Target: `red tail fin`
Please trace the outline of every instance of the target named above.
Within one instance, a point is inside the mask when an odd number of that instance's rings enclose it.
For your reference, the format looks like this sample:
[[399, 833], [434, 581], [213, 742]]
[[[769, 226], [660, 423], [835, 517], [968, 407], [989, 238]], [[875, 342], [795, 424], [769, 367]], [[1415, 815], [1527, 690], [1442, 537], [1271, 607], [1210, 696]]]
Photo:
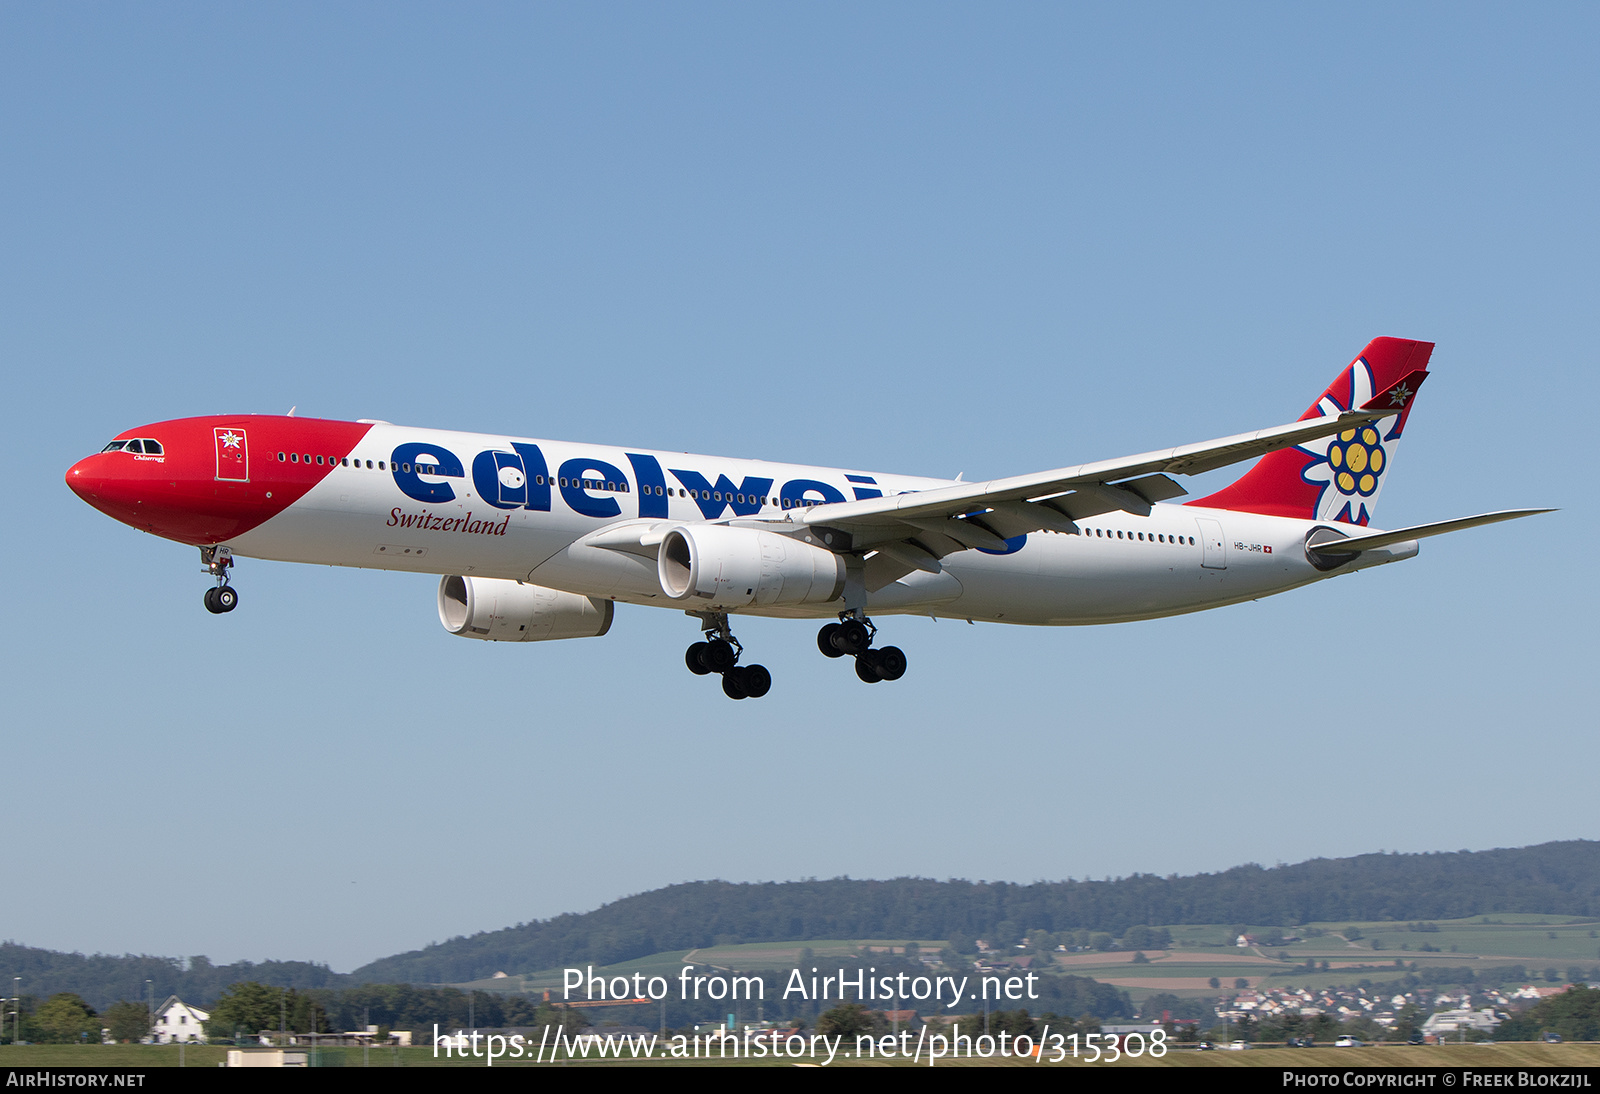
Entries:
[[1367, 525], [1412, 406], [1412, 398], [1423, 377], [1434, 343], [1384, 337], [1374, 339], [1301, 417], [1306, 419], [1375, 404], [1404, 407], [1397, 416], [1346, 431], [1328, 439], [1268, 454], [1239, 480], [1212, 495], [1192, 501], [1192, 505], [1308, 519], [1332, 520]]

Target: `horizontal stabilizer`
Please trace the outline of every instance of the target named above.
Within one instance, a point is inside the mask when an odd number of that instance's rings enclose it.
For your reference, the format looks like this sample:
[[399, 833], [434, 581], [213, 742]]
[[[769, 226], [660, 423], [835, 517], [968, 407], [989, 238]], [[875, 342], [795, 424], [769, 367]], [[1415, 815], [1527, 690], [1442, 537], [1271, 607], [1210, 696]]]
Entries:
[[1315, 543], [1313, 549], [1320, 554], [1352, 554], [1473, 527], [1554, 511], [1548, 508], [1501, 511], [1411, 527], [1392, 531], [1386, 531], [1339, 540]]

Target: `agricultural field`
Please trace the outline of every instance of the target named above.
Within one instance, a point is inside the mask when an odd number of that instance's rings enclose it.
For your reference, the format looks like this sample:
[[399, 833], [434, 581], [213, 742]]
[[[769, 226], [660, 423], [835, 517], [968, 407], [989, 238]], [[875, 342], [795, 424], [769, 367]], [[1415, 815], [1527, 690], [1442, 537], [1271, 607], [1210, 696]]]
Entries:
[[[1135, 1001], [1155, 991], [1202, 996], [1235, 989], [1241, 979], [1251, 988], [1294, 986], [1314, 989], [1368, 980], [1381, 985], [1433, 968], [1472, 968], [1484, 982], [1514, 987], [1524, 983], [1549, 984], [1548, 971], [1554, 969], [1557, 982], [1566, 982], [1574, 969], [1589, 975], [1600, 963], [1600, 922], [1547, 915], [1507, 914], [1414, 924], [1382, 921], [1315, 923], [1296, 928], [1246, 926], [1246, 932], [1264, 940], [1273, 930], [1302, 939], [1275, 946], [1237, 947], [1235, 925], [1167, 925], [1173, 941], [1169, 950], [1148, 950], [1138, 962], [1134, 951], [1048, 953], [1047, 971], [1090, 977], [1127, 990]], [[853, 958], [866, 947], [885, 954], [915, 940], [924, 953], [936, 953], [946, 945], [945, 940], [859, 939], [759, 943], [665, 952], [595, 970], [596, 974], [674, 976], [685, 962], [742, 970], [793, 968], [801, 963], [802, 951], [809, 947], [814, 963]], [[562, 969], [456, 985], [490, 991], [535, 992], [561, 989]], [[1520, 977], [1506, 975], [1516, 965], [1524, 966]]]

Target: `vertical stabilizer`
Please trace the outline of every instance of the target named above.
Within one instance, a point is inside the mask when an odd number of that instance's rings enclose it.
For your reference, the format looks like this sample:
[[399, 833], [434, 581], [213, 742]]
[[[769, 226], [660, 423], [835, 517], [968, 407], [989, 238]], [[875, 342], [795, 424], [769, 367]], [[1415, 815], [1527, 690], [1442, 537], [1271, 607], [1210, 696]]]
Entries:
[[1434, 343], [1384, 337], [1374, 339], [1300, 418], [1304, 420], [1364, 407], [1399, 408], [1399, 414], [1316, 441], [1268, 454], [1240, 479], [1216, 493], [1188, 503], [1197, 506], [1300, 518], [1368, 525], [1412, 407], [1412, 399], [1425, 374]]

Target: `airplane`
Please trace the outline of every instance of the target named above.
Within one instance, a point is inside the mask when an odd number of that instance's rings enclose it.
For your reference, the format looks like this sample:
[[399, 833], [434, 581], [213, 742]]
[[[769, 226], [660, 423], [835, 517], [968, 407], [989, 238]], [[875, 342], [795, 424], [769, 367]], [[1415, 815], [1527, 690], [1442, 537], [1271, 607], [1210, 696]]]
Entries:
[[[1380, 337], [1372, 341], [1297, 421], [1270, 429], [1033, 474], [974, 482], [414, 428], [368, 419], [353, 422], [263, 415], [191, 417], [130, 429], [71, 467], [65, 481], [86, 503], [135, 528], [197, 548], [212, 582], [203, 599], [212, 614], [231, 613], [239, 600], [229, 576], [237, 557], [439, 574], [437, 613], [447, 632], [471, 639], [521, 642], [604, 636], [618, 603], [679, 608], [698, 620], [703, 637], [685, 651], [686, 666], [696, 675], [717, 675], [730, 699], [760, 698], [773, 683], [766, 667], [745, 663], [730, 621], [737, 614], [827, 620], [816, 637], [823, 656], [850, 659], [864, 683], [898, 680], [908, 665], [899, 646], [877, 646], [874, 616], [915, 615], [1026, 625], [1088, 625], [1158, 618], [1247, 601], [1416, 555], [1421, 538], [1553, 510], [1507, 510], [1385, 531], [1370, 524], [1434, 344]], [[1193, 501], [1174, 478], [1260, 458], [1240, 479]]]

